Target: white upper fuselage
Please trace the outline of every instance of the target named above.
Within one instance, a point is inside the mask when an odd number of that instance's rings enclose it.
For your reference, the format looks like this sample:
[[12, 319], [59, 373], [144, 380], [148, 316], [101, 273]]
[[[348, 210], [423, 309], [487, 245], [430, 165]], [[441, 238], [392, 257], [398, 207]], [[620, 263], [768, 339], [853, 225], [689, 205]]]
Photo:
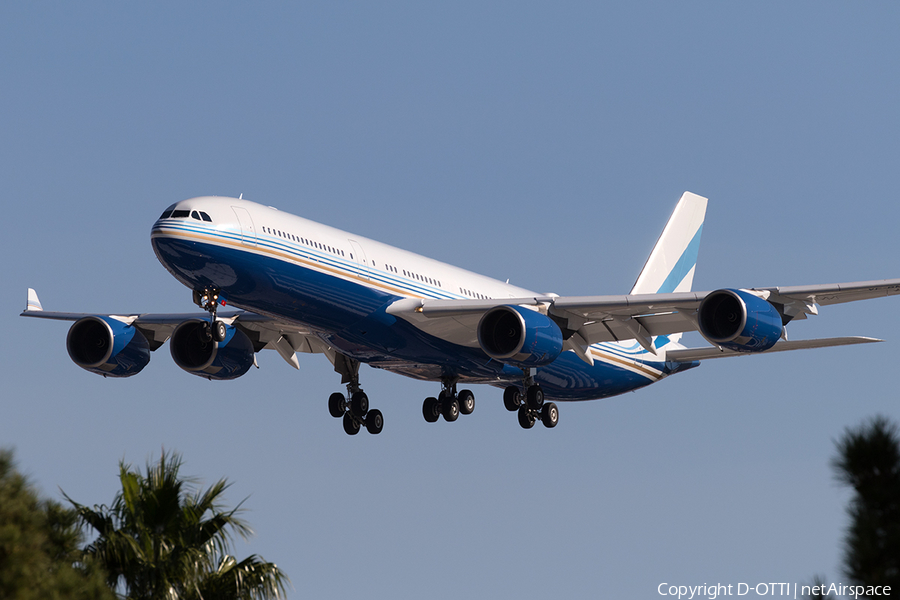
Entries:
[[[443, 298], [500, 299], [535, 295], [532, 291], [493, 279], [361, 236], [350, 233], [247, 200], [221, 197], [199, 197], [179, 202], [168, 209], [205, 212], [212, 218], [211, 222], [193, 219], [195, 225], [230, 234], [243, 234], [240, 249], [248, 252], [277, 255], [280, 260], [292, 260], [334, 276], [350, 279], [391, 294], [412, 298]], [[252, 222], [244, 224], [244, 232], [236, 208], [246, 210]], [[274, 242], [289, 252], [270, 248], [258, 242], [263, 239]], [[218, 239], [218, 243], [236, 244], [234, 239]]]

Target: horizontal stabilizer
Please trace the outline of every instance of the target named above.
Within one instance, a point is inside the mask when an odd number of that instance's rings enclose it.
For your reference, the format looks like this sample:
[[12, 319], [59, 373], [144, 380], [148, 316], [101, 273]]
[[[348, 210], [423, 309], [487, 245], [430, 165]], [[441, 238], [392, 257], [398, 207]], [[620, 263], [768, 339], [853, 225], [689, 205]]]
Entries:
[[745, 352], [738, 352], [717, 347], [694, 348], [671, 350], [666, 353], [666, 361], [681, 362], [738, 356], [746, 356], [772, 353], [777, 352], [859, 344], [880, 342], [884, 341], [876, 338], [862, 337], [839, 337], [807, 340], [780, 341], [767, 351], [751, 353]]

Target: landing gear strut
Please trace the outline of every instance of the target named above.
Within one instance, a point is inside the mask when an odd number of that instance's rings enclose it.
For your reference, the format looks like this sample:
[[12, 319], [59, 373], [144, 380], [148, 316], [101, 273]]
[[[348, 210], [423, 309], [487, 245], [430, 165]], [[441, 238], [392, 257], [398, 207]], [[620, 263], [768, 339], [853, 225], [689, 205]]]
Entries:
[[376, 409], [369, 409], [369, 400], [364, 391], [360, 388], [358, 374], [360, 363], [356, 360], [340, 354], [335, 354], [334, 370], [342, 375], [342, 383], [346, 383], [347, 395], [338, 392], [331, 394], [328, 400], [328, 409], [332, 417], [342, 419], [344, 431], [349, 435], [356, 435], [364, 425], [369, 434], [377, 434], [382, 431], [384, 422], [382, 412]]
[[223, 342], [227, 334], [227, 329], [226, 325], [223, 321], [217, 320], [217, 308], [219, 304], [220, 296], [220, 290], [213, 288], [206, 288], [201, 292], [193, 291], [193, 300], [199, 307], [208, 311], [210, 315], [210, 321], [204, 331], [204, 337], [215, 342]]
[[531, 429], [539, 418], [546, 428], [553, 428], [558, 424], [559, 414], [557, 405], [552, 402], [545, 403], [543, 390], [534, 380], [534, 369], [528, 369], [523, 382], [524, 396], [518, 386], [510, 386], [504, 389], [503, 400], [505, 408], [511, 412], [517, 412], [518, 422], [522, 428]]
[[442, 390], [437, 398], [431, 397], [426, 398], [423, 404], [423, 415], [426, 422], [432, 423], [437, 421], [442, 415], [447, 422], [456, 421], [460, 414], [467, 415], [474, 411], [475, 403], [474, 394], [469, 390], [464, 390], [457, 392], [458, 377], [450, 377], [442, 379]]

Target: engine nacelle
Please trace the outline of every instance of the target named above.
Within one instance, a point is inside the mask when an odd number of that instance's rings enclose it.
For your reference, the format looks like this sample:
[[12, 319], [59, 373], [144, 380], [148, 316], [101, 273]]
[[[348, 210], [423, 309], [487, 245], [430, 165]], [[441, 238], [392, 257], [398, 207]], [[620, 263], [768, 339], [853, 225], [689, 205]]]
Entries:
[[77, 320], [71, 327], [67, 336], [66, 345], [69, 356], [77, 365], [90, 372], [110, 377], [127, 377], [137, 374], [149, 363], [150, 357], [149, 343], [144, 335], [134, 327], [107, 316], [88, 316]]
[[509, 364], [525, 367], [533, 367], [546, 365], [554, 361], [561, 354], [563, 343], [562, 332], [557, 324], [545, 315], [519, 306], [505, 305], [493, 308], [485, 313], [478, 324], [477, 335], [480, 346], [491, 358]]
[[740, 290], [722, 289], [710, 293], [702, 301], [698, 310], [698, 317], [700, 332], [709, 342], [728, 349], [743, 352], [760, 352], [771, 348], [782, 335], [783, 322], [780, 314], [772, 304], [752, 294]]
[[226, 326], [227, 334], [222, 342], [215, 342], [205, 335], [208, 322], [197, 319], [181, 322], [173, 332], [169, 343], [172, 358], [179, 367], [192, 374], [211, 379], [224, 380], [234, 379], [245, 374], [254, 363], [254, 350], [252, 342], [243, 332], [232, 326]]

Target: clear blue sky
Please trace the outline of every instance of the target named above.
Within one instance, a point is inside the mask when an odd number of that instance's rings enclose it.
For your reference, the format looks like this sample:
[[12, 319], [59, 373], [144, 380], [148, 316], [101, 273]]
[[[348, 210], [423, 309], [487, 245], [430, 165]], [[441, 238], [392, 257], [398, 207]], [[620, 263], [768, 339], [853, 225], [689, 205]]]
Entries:
[[3, 194], [0, 446], [15, 448], [19, 463], [49, 497], [64, 492], [86, 504], [110, 502], [116, 488], [117, 460], [141, 464], [165, 448], [184, 453], [186, 474], [234, 480], [228, 499], [245, 503], [257, 536], [237, 549], [275, 561], [292, 577], [297, 598], [653, 598], [660, 583], [804, 582], [818, 573], [841, 582], [840, 550], [848, 493], [835, 483], [828, 464], [841, 431], [878, 412], [900, 420], [896, 387], [900, 300], [892, 298], [822, 310], [819, 317], [790, 325], [792, 339], [856, 334], [884, 337], [886, 344], [710, 362], [636, 393], [604, 401], [562, 405], [559, 428], [522, 431], [494, 388], [476, 388], [476, 413], [453, 423], [425, 424], [420, 403], [438, 388], [363, 367], [362, 384], [387, 419], [383, 435], [347, 437], [326, 409], [327, 394], [343, 389], [324, 356], [302, 356], [299, 374], [270, 351], [259, 356], [260, 368], [235, 381], [211, 383], [178, 370], [164, 346], [138, 377], [108, 381], [76, 368], [65, 352], [66, 324], [20, 319], [27, 287], [36, 287], [47, 310], [180, 313], [191, 309], [190, 294], [159, 265], [149, 245], [149, 228], [165, 206], [192, 196], [218, 194], [244, 197], [537, 290], [573, 295], [626, 293], [683, 190], [710, 197], [694, 289], [823, 283], [900, 277], [897, 244], [900, 137], [900, 7], [897, 3], [522, 2], [241, 4], [237, 3], [4, 3], [0, 9], [0, 182]]

